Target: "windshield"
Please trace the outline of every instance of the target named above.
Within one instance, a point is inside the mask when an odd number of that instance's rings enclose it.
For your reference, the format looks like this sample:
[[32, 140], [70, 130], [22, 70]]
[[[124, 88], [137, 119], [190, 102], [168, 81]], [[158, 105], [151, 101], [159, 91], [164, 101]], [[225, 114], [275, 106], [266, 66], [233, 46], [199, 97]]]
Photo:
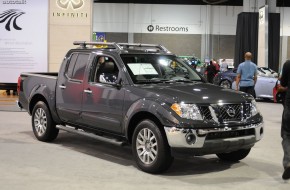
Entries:
[[196, 71], [179, 58], [175, 56], [171, 55], [163, 55], [141, 54], [122, 54], [121, 57], [134, 83], [147, 83], [170, 82], [183, 82], [202, 81], [201, 77], [197, 73]]

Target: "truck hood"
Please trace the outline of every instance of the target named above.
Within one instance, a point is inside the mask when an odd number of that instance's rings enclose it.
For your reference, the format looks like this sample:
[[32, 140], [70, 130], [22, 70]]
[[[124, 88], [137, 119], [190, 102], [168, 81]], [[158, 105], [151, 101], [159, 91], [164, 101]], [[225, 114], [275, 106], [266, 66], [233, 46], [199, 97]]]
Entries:
[[179, 83], [163, 84], [143, 85], [139, 87], [145, 90], [145, 91], [153, 93], [163, 99], [172, 99], [177, 102], [192, 103], [208, 104], [225, 103], [241, 103], [246, 101], [246, 100], [251, 98], [251, 96], [245, 93], [223, 88], [212, 84], [196, 82], [197, 83]]

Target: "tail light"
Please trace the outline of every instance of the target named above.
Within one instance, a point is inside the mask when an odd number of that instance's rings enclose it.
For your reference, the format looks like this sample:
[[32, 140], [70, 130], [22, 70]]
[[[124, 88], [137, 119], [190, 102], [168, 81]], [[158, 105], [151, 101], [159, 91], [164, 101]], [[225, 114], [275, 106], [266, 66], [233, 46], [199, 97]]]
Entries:
[[18, 95], [20, 93], [21, 81], [21, 76], [18, 77], [17, 90]]

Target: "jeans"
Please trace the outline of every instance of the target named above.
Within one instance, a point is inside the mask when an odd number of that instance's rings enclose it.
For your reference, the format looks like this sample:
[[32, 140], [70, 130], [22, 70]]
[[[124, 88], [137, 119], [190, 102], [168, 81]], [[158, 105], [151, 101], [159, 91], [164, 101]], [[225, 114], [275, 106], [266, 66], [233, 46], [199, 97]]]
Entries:
[[250, 94], [255, 98], [256, 98], [256, 94], [255, 91], [254, 86], [249, 86], [243, 87], [245, 86], [240, 86], [239, 90], [246, 93]]
[[284, 168], [289, 167], [290, 167], [290, 105], [285, 104], [284, 107], [282, 118], [281, 132], [282, 142], [283, 152], [284, 150], [283, 164]]

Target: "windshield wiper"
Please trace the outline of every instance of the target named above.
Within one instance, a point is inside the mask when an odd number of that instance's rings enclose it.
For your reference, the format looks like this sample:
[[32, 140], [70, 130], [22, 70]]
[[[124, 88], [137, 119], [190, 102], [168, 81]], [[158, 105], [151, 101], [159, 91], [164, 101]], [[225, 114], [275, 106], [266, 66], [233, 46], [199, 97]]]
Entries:
[[174, 82], [178, 82], [191, 83], [193, 82], [193, 80], [185, 79], [172, 79], [165, 82], [171, 83]]
[[154, 78], [152, 79], [144, 80], [140, 80], [136, 81], [137, 84], [141, 84], [152, 83], [163, 83], [169, 81], [168, 79], [162, 79]]

